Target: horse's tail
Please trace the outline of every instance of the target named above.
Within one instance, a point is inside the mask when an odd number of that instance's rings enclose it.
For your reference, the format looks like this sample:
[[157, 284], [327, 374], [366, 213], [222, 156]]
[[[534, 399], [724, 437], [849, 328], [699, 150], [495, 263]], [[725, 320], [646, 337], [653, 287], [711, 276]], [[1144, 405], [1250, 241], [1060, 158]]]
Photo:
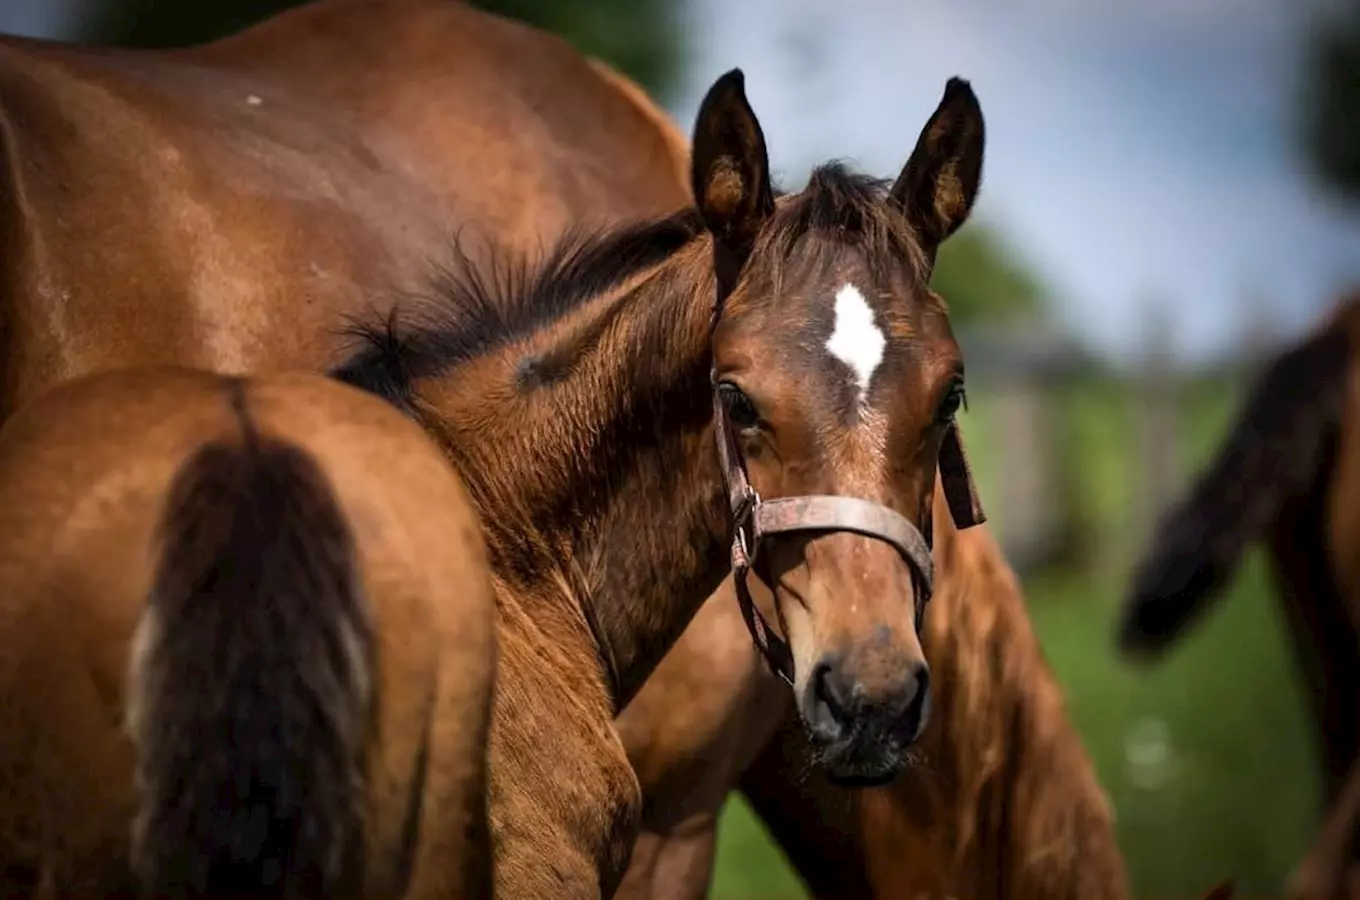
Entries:
[[160, 526], [161, 555], [132, 651], [129, 729], [136, 745], [140, 810], [134, 833], [133, 866], [150, 894], [329, 895], [361, 873], [364, 744], [371, 706], [373, 641], [351, 533], [319, 465], [301, 449], [255, 433], [247, 424], [244, 440], [206, 444], [181, 468], [170, 489]]
[[1247, 544], [1265, 533], [1290, 501], [1302, 496], [1313, 486], [1340, 425], [1352, 348], [1343, 321], [1333, 320], [1298, 344], [1279, 354], [1257, 378], [1223, 446], [1185, 497], [1162, 518], [1151, 545], [1134, 570], [1131, 590], [1125, 601], [1118, 637], [1122, 652], [1134, 656], [1152, 656], [1164, 650], [1220, 591], [1234, 572]]

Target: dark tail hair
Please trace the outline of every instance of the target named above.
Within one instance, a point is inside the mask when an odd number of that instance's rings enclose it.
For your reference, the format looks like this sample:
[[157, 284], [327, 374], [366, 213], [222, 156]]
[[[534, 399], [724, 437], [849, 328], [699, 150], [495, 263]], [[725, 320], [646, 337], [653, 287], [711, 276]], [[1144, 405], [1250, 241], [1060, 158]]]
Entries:
[[172, 485], [161, 523], [162, 554], [133, 650], [129, 726], [138, 751], [137, 778], [141, 803], [132, 860], [145, 890], [154, 895], [329, 896], [362, 874], [363, 755], [371, 707], [373, 642], [350, 530], [316, 461], [298, 448], [254, 434], [248, 422], [243, 442], [206, 444], [185, 464]]
[[1235, 571], [1247, 544], [1264, 533], [1292, 500], [1306, 494], [1318, 478], [1340, 424], [1352, 351], [1344, 317], [1339, 317], [1298, 344], [1279, 354], [1256, 380], [1227, 440], [1185, 498], [1164, 516], [1150, 546], [1134, 570], [1132, 588], [1125, 601], [1118, 636], [1121, 651], [1130, 656], [1152, 656], [1162, 651], [1208, 606]]

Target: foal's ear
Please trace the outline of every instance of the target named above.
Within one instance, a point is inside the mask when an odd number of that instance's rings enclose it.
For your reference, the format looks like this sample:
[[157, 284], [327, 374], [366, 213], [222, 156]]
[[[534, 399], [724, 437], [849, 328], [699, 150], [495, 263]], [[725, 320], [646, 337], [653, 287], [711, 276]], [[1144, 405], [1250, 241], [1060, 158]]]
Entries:
[[698, 112], [692, 143], [692, 187], [694, 199], [708, 229], [742, 260], [748, 254], [760, 228], [774, 211], [774, 202], [765, 143], [762, 131], [744, 93], [744, 75], [740, 69], [733, 69], [720, 77], [708, 91]]
[[966, 80], [954, 77], [947, 82], [942, 100], [920, 134], [916, 147], [890, 192], [891, 199], [907, 218], [932, 263], [939, 245], [966, 221], [976, 198], [981, 180], [984, 146], [984, 121], [977, 98]]

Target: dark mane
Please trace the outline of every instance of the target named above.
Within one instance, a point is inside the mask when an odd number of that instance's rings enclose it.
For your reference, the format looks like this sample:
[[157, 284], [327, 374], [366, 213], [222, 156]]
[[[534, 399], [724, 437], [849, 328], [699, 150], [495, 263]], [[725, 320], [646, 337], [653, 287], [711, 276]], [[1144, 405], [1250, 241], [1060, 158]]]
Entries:
[[[631, 276], [670, 257], [705, 230], [697, 210], [690, 208], [660, 219], [600, 230], [576, 230], [564, 236], [538, 265], [490, 247], [490, 265], [479, 268], [456, 240], [450, 261], [437, 270], [430, 302], [395, 310], [383, 321], [354, 324], [347, 332], [361, 342], [357, 353], [330, 373], [334, 377], [378, 395], [410, 413], [411, 381], [441, 372], [533, 332]], [[790, 259], [804, 238], [812, 234], [827, 242], [821, 252], [835, 252], [837, 245], [861, 246], [871, 266], [884, 268], [889, 260], [906, 264], [912, 279], [924, 280], [928, 265], [905, 218], [893, 212], [887, 200], [889, 181], [849, 171], [841, 162], [815, 167], [803, 192], [783, 199], [756, 250], [781, 261]]]
[[450, 260], [435, 269], [431, 293], [408, 306], [398, 307], [379, 322], [355, 322], [345, 331], [360, 343], [356, 353], [330, 373], [333, 377], [378, 395], [408, 412], [411, 382], [482, 355], [530, 333], [576, 308], [579, 304], [674, 254], [704, 230], [696, 209], [687, 209], [666, 217], [618, 227], [574, 230], [563, 236], [537, 265], [525, 255], [513, 254], [496, 245], [487, 246], [488, 265], [478, 267], [465, 250], [461, 240], [454, 240]]

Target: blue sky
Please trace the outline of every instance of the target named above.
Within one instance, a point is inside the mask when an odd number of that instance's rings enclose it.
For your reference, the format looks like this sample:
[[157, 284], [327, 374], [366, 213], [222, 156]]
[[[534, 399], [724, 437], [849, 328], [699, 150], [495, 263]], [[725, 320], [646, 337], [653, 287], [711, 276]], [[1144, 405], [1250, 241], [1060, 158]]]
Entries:
[[[767, 134], [776, 174], [791, 188], [800, 185], [812, 163], [837, 156], [885, 177], [896, 173], [951, 74], [972, 80], [989, 123], [984, 191], [976, 215], [996, 223], [1053, 288], [1061, 321], [1079, 336], [1116, 357], [1136, 352], [1148, 302], [1161, 303], [1173, 314], [1179, 354], [1197, 358], [1230, 350], [1250, 323], [1263, 318], [1287, 334], [1305, 328], [1350, 280], [1360, 282], [1360, 212], [1333, 208], [1307, 184], [1293, 157], [1288, 118], [1304, 9], [1325, 5], [1318, 0], [872, 0], [694, 0], [687, 12], [694, 53], [686, 84], [672, 110], [686, 129], [711, 79], [734, 65], [745, 69], [749, 94]], [[81, 0], [2, 0], [0, 31], [45, 33]]]
[[1296, 82], [1303, 3], [1249, 0], [920, 0], [910, 3], [869, 0], [697, 0], [689, 14], [696, 52], [690, 79], [672, 110], [687, 128], [707, 84], [729, 66], [743, 67], [751, 100], [765, 129], [774, 167], [791, 188], [800, 185], [810, 164], [831, 157], [847, 158], [884, 177], [896, 174], [951, 74], [967, 77], [978, 94], [989, 126], [984, 189], [975, 214], [999, 225], [1054, 289], [1062, 322], [1101, 350], [1123, 358], [1137, 350], [1148, 302], [1159, 302], [1173, 314], [1179, 354], [1197, 358], [1230, 350], [1254, 318], [1291, 334], [1309, 325], [1348, 280], [1360, 281], [1360, 213], [1329, 208], [1300, 173], [1290, 141], [1288, 107]]

